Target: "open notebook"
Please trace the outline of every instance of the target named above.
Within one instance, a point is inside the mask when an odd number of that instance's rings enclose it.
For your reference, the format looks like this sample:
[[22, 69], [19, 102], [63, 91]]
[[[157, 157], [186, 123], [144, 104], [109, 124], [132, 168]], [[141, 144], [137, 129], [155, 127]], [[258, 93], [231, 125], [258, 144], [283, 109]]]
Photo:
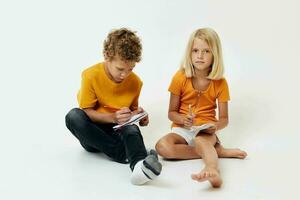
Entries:
[[137, 114], [133, 116], [132, 116], [130, 120], [122, 124], [114, 126], [113, 129], [119, 129], [124, 126], [129, 125], [131, 125], [135, 123], [140, 121], [142, 119], [148, 115], [147, 112], [144, 111], [144, 112]]
[[202, 130], [210, 128], [216, 126], [213, 124], [211, 124], [207, 123], [209, 124], [204, 124], [200, 126], [192, 126], [190, 130], [190, 131], [198, 133]]

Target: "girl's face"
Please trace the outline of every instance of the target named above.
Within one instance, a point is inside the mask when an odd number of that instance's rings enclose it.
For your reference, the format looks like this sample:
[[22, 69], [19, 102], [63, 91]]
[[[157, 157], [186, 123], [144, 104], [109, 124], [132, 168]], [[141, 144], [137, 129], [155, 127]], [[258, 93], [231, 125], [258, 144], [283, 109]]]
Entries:
[[206, 41], [202, 39], [196, 38], [195, 38], [193, 43], [191, 57], [192, 63], [195, 69], [201, 70], [205, 70], [211, 67], [213, 60], [213, 56], [210, 48]]
[[115, 56], [112, 60], [108, 61], [106, 61], [106, 69], [108, 73], [110, 79], [117, 83], [120, 83], [129, 76], [135, 66], [136, 63], [135, 62], [127, 61], [129, 62], [121, 60], [118, 56]]

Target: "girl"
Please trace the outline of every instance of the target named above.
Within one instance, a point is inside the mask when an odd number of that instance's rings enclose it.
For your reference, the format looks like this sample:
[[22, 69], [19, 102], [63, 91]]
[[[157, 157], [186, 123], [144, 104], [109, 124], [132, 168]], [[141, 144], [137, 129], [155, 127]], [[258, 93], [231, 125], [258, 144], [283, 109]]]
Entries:
[[[206, 166], [199, 172], [191, 175], [192, 179], [200, 182], [208, 180], [213, 187], [220, 187], [222, 183], [218, 166], [218, 157], [225, 158], [229, 157], [242, 159], [247, 156], [246, 152], [239, 149], [226, 149], [222, 147], [216, 135], [216, 132], [226, 127], [228, 123], [228, 101], [230, 100], [228, 86], [225, 78], [223, 78], [223, 63], [221, 46], [219, 38], [216, 32], [208, 27], [194, 31], [189, 40], [181, 66], [179, 71], [175, 74], [169, 87], [170, 95], [170, 100], [168, 117], [173, 122], [171, 132], [159, 140], [156, 145], [157, 152], [163, 157], [167, 159], [191, 159], [202, 158]], [[198, 126], [207, 123], [212, 124], [212, 127], [203, 130], [199, 132], [196, 131], [194, 125]], [[217, 119], [215, 110], [218, 105], [218, 117]]]

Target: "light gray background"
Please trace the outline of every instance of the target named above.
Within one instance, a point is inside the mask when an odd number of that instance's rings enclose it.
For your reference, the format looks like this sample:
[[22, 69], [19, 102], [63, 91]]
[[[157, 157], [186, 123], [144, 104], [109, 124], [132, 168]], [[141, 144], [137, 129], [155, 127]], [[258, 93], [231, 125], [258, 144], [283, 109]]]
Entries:
[[[120, 1], [57, 1], [16, 1], [0, 1], [0, 63], [1, 71], [0, 86], [1, 96], [0, 185], [0, 199], [7, 199], [194, 199], [284, 199], [291, 199], [299, 196], [296, 185], [299, 179], [299, 99], [299, 48], [300, 44], [299, 5], [297, 0], [247, 1], [228, 1], [164, 0], [141, 1], [136, 0]], [[150, 127], [142, 128], [147, 147], [153, 147], [158, 139], [169, 131], [170, 123], [167, 118], [168, 99], [169, 95], [167, 91], [171, 78], [178, 68], [189, 36], [196, 29], [202, 27], [211, 27], [219, 33], [223, 47], [226, 75], [230, 88], [231, 95], [230, 108], [230, 125], [221, 133], [220, 137], [225, 147], [240, 147], [248, 152], [249, 156], [246, 160], [221, 159], [220, 164], [225, 186], [217, 190], [210, 189], [208, 183], [195, 183], [189, 178], [190, 174], [199, 170], [204, 166], [202, 160], [170, 162], [162, 161], [164, 166], [163, 173], [157, 181], [142, 187], [136, 187], [129, 184], [130, 171], [127, 165], [122, 165], [109, 161], [103, 155], [84, 152], [65, 127], [64, 116], [72, 108], [77, 106], [76, 95], [80, 85], [80, 75], [82, 70], [102, 60], [102, 44], [107, 34], [112, 28], [128, 27], [136, 31], [142, 39], [143, 47], [143, 60], [136, 66], [135, 71], [144, 81], [144, 85], [140, 100], [141, 105], [149, 112], [151, 119]]]

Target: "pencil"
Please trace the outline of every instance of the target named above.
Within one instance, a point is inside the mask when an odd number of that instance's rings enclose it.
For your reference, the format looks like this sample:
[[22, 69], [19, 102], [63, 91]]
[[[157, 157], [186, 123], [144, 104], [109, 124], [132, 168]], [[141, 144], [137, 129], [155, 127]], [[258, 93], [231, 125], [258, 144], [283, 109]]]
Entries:
[[189, 104], [189, 115], [192, 116], [193, 115], [192, 110], [192, 106], [193, 105]]

